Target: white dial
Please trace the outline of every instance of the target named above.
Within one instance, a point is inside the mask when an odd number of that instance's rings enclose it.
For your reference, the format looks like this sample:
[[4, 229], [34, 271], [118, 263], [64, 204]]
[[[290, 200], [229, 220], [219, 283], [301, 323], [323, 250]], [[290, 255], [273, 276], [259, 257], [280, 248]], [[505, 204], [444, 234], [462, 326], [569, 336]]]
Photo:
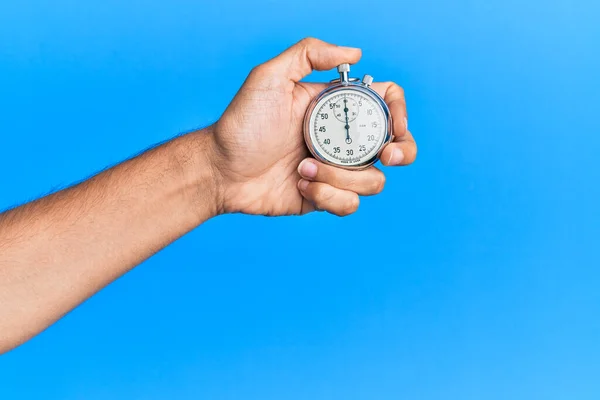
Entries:
[[387, 121], [383, 109], [376, 99], [358, 90], [349, 88], [334, 91], [322, 97], [317, 103], [312, 112], [309, 123], [310, 136], [316, 151], [325, 159], [331, 163], [350, 166], [359, 165], [372, 158], [378, 153], [385, 141], [387, 132]]

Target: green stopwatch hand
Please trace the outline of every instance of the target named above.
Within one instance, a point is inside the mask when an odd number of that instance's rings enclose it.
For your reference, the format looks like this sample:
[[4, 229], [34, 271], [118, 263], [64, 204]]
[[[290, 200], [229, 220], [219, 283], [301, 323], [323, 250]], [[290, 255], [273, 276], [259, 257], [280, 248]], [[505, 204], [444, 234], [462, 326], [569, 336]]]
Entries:
[[346, 142], [346, 143], [350, 144], [352, 141], [352, 139], [350, 137], [349, 130], [349, 126], [348, 111], [349, 111], [347, 107], [347, 100], [348, 99], [344, 98], [344, 108], [346, 124], [345, 127], [347, 133]]

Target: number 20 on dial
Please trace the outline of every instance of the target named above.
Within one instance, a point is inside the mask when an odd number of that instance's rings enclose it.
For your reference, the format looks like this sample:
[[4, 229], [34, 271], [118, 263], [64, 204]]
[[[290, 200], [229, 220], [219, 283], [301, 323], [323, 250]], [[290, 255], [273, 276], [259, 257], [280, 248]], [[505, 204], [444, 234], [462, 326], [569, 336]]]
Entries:
[[332, 81], [330, 86], [322, 92], [312, 101], [307, 110], [304, 121], [304, 136], [308, 149], [315, 158], [325, 163], [348, 169], [363, 169], [373, 164], [377, 161], [384, 146], [392, 140], [392, 123], [389, 109], [383, 100], [370, 86], [373, 80], [371, 76], [365, 75], [361, 83], [355, 78], [348, 78], [349, 64], [343, 64], [337, 67], [341, 78]]

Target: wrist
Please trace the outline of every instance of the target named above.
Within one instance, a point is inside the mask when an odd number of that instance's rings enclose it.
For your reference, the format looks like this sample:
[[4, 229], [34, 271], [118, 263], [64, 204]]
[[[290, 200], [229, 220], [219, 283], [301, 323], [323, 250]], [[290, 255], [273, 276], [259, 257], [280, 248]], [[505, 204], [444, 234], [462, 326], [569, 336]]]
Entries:
[[213, 132], [213, 126], [186, 134], [176, 139], [177, 145], [176, 157], [181, 168], [181, 174], [182, 184], [185, 188], [186, 194], [197, 216], [199, 224], [206, 220], [223, 213], [223, 198], [220, 174], [215, 164], [215, 156]]

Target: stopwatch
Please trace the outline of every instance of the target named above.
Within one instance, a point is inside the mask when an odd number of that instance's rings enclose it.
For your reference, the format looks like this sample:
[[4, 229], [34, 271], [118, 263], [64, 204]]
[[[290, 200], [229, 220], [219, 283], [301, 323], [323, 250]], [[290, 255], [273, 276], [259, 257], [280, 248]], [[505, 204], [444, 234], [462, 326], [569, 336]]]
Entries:
[[375, 163], [378, 159], [384, 146], [392, 140], [393, 136], [391, 115], [385, 101], [370, 87], [374, 79], [369, 75], [365, 75], [361, 82], [356, 78], [349, 78], [350, 64], [341, 64], [337, 68], [340, 77], [331, 81], [329, 86], [312, 100], [305, 114], [303, 130], [306, 144], [312, 155], [317, 159], [325, 163], [347, 169], [363, 169]]

